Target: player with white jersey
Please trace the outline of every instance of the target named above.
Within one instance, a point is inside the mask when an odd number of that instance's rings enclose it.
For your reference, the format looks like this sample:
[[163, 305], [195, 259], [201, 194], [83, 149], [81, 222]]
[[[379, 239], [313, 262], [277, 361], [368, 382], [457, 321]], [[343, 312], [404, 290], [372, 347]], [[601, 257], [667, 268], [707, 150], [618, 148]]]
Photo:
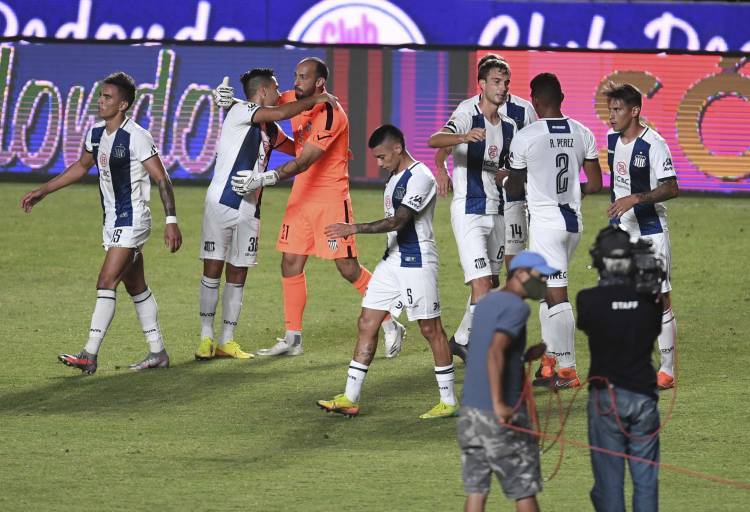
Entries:
[[513, 120], [499, 113], [499, 108], [506, 95], [509, 76], [506, 63], [495, 59], [487, 59], [479, 68], [478, 79], [482, 94], [477, 112], [456, 112], [441, 130], [430, 137], [428, 144], [435, 148], [453, 148], [454, 169], [453, 174], [453, 199], [451, 205], [451, 221], [465, 280], [471, 287], [470, 301], [459, 328], [450, 343], [453, 353], [464, 359], [475, 303], [497, 284], [503, 259], [505, 244], [505, 222], [502, 214], [504, 202], [498, 180], [499, 173], [504, 171], [511, 141], [516, 131], [516, 125]]
[[[293, 156], [295, 151], [293, 141], [286, 136], [276, 121], [290, 118], [321, 103], [336, 101], [334, 97], [326, 93], [277, 106], [279, 98], [278, 82], [270, 68], [257, 68], [243, 74], [240, 79], [248, 101], [235, 102], [227, 113], [222, 126], [214, 174], [205, 199], [200, 256], [204, 263], [199, 295], [201, 330], [201, 342], [195, 353], [196, 359], [204, 360], [219, 357], [250, 359], [252, 354], [245, 352], [234, 339], [234, 331], [240, 315], [243, 294], [248, 268], [256, 264], [260, 227], [261, 188], [242, 195], [232, 190], [232, 180], [242, 169], [261, 173], [266, 170], [272, 151], [276, 149]], [[217, 344], [214, 340], [214, 318], [217, 305], [222, 272], [226, 266], [226, 282], [222, 298], [223, 329]]]
[[640, 122], [642, 96], [639, 90], [630, 84], [609, 83], [603, 90], [608, 101], [609, 117], [612, 128], [608, 133], [608, 161], [611, 179], [611, 205], [608, 210], [608, 216], [633, 238], [643, 238], [650, 241], [655, 252], [665, 264], [666, 276], [662, 284], [663, 304], [662, 331], [658, 338], [661, 357], [660, 368], [657, 374], [657, 384], [662, 390], [674, 387], [674, 356], [676, 332], [676, 321], [671, 305], [671, 284], [669, 279], [671, 272], [671, 252], [664, 201], [677, 197], [679, 189], [670, 151], [665, 141], [656, 131]]
[[[534, 384], [560, 388], [581, 386], [576, 372], [574, 342], [575, 320], [567, 293], [569, 263], [579, 242], [583, 228], [580, 205], [583, 194], [597, 193], [601, 188], [601, 173], [595, 139], [592, 132], [580, 123], [562, 114], [561, 105], [564, 97], [559, 80], [552, 73], [541, 73], [531, 81], [532, 104], [541, 119], [517, 133], [511, 145], [509, 161], [510, 176], [506, 187], [511, 194], [518, 194], [523, 188], [525, 178], [530, 219], [529, 231], [531, 251], [541, 253], [551, 266], [561, 270], [548, 278], [545, 300], [540, 303], [540, 318], [543, 341], [547, 344], [547, 352], [537, 373]], [[588, 182], [581, 183], [578, 176], [582, 166]], [[560, 368], [555, 374], [554, 367], [559, 360]]]
[[[505, 208], [503, 213], [505, 222], [505, 262], [507, 267], [514, 256], [525, 248], [527, 240], [527, 222], [525, 198], [525, 194], [520, 197], [509, 197], [505, 194]], [[499, 109], [500, 114], [507, 116], [514, 120], [519, 131], [538, 119], [536, 112], [530, 102], [516, 95], [512, 95], [508, 90]], [[445, 196], [452, 185], [445, 163], [447, 156], [450, 152], [450, 148], [442, 148], [436, 153], [435, 160], [437, 171], [438, 192], [439, 196]], [[474, 114], [480, 113], [479, 106], [482, 95], [478, 94], [463, 101], [455, 108], [453, 115], [463, 112]], [[507, 65], [510, 86], [511, 69], [506, 60], [494, 53], [487, 53], [478, 61], [478, 68], [488, 60], [495, 59], [503, 62]], [[468, 337], [468, 332], [463, 332], [459, 329], [455, 337], [457, 343], [464, 344]]]
[[326, 237], [335, 240], [363, 233], [387, 233], [387, 248], [382, 261], [377, 265], [363, 299], [361, 313], [358, 321], [359, 335], [353, 358], [350, 362], [345, 392], [329, 400], [319, 400], [318, 405], [324, 410], [351, 416], [358, 415], [361, 388], [376, 351], [379, 326], [396, 303], [403, 302], [410, 321], [417, 320], [421, 331], [431, 346], [441, 402], [419, 418], [426, 419], [454, 416], [458, 410], [454, 387], [455, 372], [450, 351], [440, 317], [441, 312], [438, 288], [438, 257], [433, 230], [433, 221], [436, 198], [436, 183], [431, 171], [422, 163], [414, 160], [406, 149], [403, 133], [394, 125], [384, 125], [374, 130], [367, 144], [381, 167], [390, 174], [384, 194], [385, 219], [361, 224], [332, 224], [325, 228]]
[[145, 280], [142, 248], [149, 236], [151, 228], [150, 195], [150, 177], [157, 183], [166, 214], [165, 243], [171, 252], [177, 251], [183, 243], [177, 221], [172, 185], [150, 134], [125, 115], [135, 99], [136, 87], [133, 78], [121, 71], [110, 75], [103, 80], [98, 101], [98, 114], [102, 121], [98, 122], [88, 131], [85, 141], [85, 151], [80, 159], [44, 185], [26, 194], [22, 199], [21, 206], [27, 213], [46, 196], [81, 179], [95, 163], [98, 169], [101, 201], [104, 212], [103, 243], [106, 254], [97, 282], [97, 298], [87, 342], [83, 350], [76, 354], [61, 354], [57, 357], [63, 364], [76, 368], [87, 374], [96, 372], [99, 349], [115, 313], [116, 289], [121, 280], [131, 296], [149, 348], [147, 356], [141, 361], [128, 366], [132, 371], [169, 367], [169, 361], [159, 324], [157, 303]]

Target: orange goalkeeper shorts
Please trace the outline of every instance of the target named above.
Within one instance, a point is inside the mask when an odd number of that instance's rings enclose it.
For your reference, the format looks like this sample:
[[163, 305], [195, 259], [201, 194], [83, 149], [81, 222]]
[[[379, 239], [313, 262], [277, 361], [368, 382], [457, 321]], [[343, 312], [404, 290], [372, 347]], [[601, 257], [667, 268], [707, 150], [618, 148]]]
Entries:
[[287, 206], [277, 240], [276, 249], [282, 252], [305, 255], [313, 255], [330, 260], [349, 257], [358, 257], [354, 235], [343, 239], [329, 239], [324, 235], [324, 230], [327, 225], [338, 223], [354, 223], [350, 197], [323, 203], [304, 201], [298, 201], [290, 202]]

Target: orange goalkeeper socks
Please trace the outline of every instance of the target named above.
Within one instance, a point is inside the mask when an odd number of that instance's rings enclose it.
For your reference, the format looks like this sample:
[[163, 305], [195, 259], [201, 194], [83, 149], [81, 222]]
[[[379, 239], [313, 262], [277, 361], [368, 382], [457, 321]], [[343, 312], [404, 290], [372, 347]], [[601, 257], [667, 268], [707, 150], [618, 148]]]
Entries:
[[284, 302], [285, 329], [288, 331], [302, 331], [302, 320], [307, 298], [306, 281], [305, 273], [303, 272], [295, 276], [287, 277], [282, 277], [283, 298]]
[[372, 276], [371, 272], [364, 267], [360, 266], [361, 273], [358, 279], [351, 284], [357, 289], [360, 294], [364, 296], [368, 285]]

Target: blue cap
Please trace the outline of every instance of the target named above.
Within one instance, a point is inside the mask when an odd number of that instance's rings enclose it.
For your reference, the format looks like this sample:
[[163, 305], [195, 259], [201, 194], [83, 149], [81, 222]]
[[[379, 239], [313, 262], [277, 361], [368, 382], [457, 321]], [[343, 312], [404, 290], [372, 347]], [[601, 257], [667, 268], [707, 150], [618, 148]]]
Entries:
[[529, 251], [522, 251], [522, 252], [514, 256], [509, 267], [509, 271], [512, 271], [518, 268], [528, 268], [537, 270], [542, 275], [549, 276], [557, 273], [559, 271], [548, 265], [544, 257], [537, 253]]

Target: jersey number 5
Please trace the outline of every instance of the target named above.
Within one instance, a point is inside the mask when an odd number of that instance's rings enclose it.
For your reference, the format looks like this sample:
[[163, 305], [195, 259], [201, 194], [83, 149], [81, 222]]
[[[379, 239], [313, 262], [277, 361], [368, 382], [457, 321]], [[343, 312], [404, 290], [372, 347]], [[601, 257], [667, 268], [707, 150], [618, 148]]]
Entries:
[[556, 188], [557, 194], [561, 194], [566, 192], [568, 188], [568, 178], [566, 175], [568, 171], [569, 167], [569, 157], [566, 153], [561, 153], [556, 156], [556, 166], [559, 170], [556, 176]]

